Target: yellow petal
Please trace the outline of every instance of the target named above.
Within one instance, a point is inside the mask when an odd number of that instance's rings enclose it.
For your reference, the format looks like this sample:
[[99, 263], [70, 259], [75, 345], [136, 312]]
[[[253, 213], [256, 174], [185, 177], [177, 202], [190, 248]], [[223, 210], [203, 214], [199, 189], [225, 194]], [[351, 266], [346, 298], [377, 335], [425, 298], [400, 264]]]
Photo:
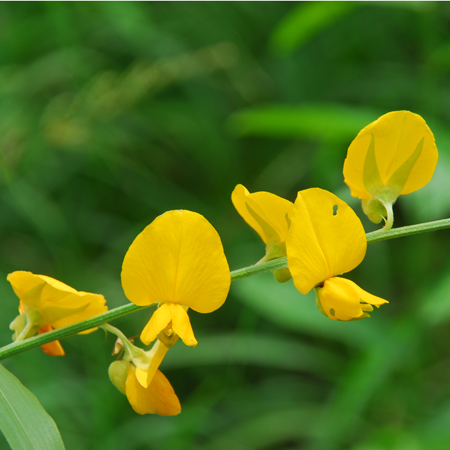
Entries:
[[352, 196], [367, 200], [372, 197], [365, 187], [363, 176], [365, 160], [373, 135], [376, 162], [382, 182], [386, 184], [392, 176], [411, 156], [417, 148], [421, 140], [424, 139], [421, 153], [414, 165], [406, 182], [399, 195], [404, 195], [418, 190], [430, 181], [434, 172], [438, 159], [438, 154], [433, 134], [422, 117], [408, 111], [394, 111], [386, 114], [362, 129], [350, 145], [344, 165], [344, 175], [346, 184], [350, 187]]
[[181, 405], [170, 383], [164, 375], [158, 370], [155, 374], [148, 388], [144, 388], [138, 381], [135, 374], [135, 370], [134, 366], [130, 365], [126, 382], [126, 393], [128, 400], [136, 413], [141, 414], [156, 414], [164, 416], [178, 415], [181, 411]]
[[[11, 284], [13, 289], [17, 296], [21, 301], [19, 309], [21, 313], [28, 310], [40, 309], [40, 299], [41, 291], [45, 284], [45, 281], [38, 276], [30, 272], [22, 271], [16, 271], [7, 275], [7, 279]], [[26, 296], [30, 292], [36, 292], [36, 295]]]
[[181, 338], [186, 345], [193, 346], [197, 345], [190, 322], [188, 314], [182, 306], [178, 304], [169, 303], [165, 303], [153, 313], [152, 317], [141, 334], [141, 339], [144, 344], [149, 345], [167, 325], [171, 322], [173, 331]]
[[228, 293], [231, 281], [228, 264], [225, 257], [219, 235], [207, 220], [199, 214], [184, 210], [168, 211], [154, 220], [134, 241], [125, 256], [122, 269], [122, 283], [125, 293], [129, 300], [138, 305], [147, 305], [157, 302], [177, 303], [188, 306], [201, 313], [209, 313], [219, 308], [224, 302]]
[[297, 289], [304, 294], [308, 292], [316, 285], [333, 276], [350, 271], [361, 263], [365, 255], [367, 244], [365, 233], [362, 224], [353, 210], [343, 201], [330, 192], [317, 188], [313, 188], [299, 192], [291, 216], [291, 225], [287, 240], [287, 247], [288, 265]]
[[368, 305], [369, 303], [378, 307], [382, 304], [388, 302], [365, 291], [353, 282], [344, 278], [334, 277], [326, 280], [323, 287], [319, 289], [319, 299], [324, 312], [330, 319], [345, 321], [357, 319], [364, 315], [368, 317], [367, 311], [373, 310]]
[[198, 342], [195, 338], [189, 318], [188, 314], [182, 306], [176, 304], [172, 304], [172, 327], [175, 333], [181, 338], [185, 345], [192, 346], [196, 346]]
[[[361, 288], [356, 284], [348, 280], [351, 284], [352, 283], [360, 302], [376, 306], [378, 308], [381, 304], [390, 303], [386, 300], [371, 294]], [[372, 310], [371, 308], [370, 311]]]
[[[65, 354], [64, 350], [62, 346], [58, 340], [57, 340], [41, 345], [41, 349], [47, 354], [51, 356], [64, 356]], [[38, 334], [42, 334], [46, 332], [52, 331], [52, 327], [49, 325], [45, 325], [41, 327], [40, 327], [38, 331]]]
[[160, 365], [168, 350], [168, 349], [161, 341], [157, 340], [150, 351], [146, 353], [151, 358], [151, 362], [149, 366], [146, 370], [136, 367], [136, 377], [141, 385], [145, 388], [148, 387]]
[[167, 326], [172, 319], [172, 313], [171, 304], [165, 303], [160, 306], [153, 314], [150, 320], [145, 327], [141, 334], [141, 340], [144, 344], [149, 345], [152, 341], [156, 339], [157, 335]]
[[232, 194], [232, 201], [237, 211], [242, 217], [259, 235], [264, 242], [270, 245], [277, 242], [285, 242], [289, 226], [288, 217], [293, 207], [292, 202], [270, 193], [262, 191], [250, 194], [244, 186], [239, 184], [235, 188]]
[[[101, 314], [107, 311], [106, 301], [103, 295], [83, 292], [78, 292], [77, 295], [83, 302], [87, 302], [87, 307], [79, 312], [64, 317], [52, 323], [54, 328], [59, 328], [82, 321]], [[98, 328], [90, 328], [77, 334], [87, 334], [93, 332]]]

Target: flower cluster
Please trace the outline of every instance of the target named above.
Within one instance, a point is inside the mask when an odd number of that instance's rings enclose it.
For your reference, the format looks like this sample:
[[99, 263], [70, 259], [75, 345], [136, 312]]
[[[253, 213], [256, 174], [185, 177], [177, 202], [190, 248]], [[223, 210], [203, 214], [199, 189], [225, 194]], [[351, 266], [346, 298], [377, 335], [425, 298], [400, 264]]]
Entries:
[[[105, 323], [101, 328], [118, 336], [115, 352], [120, 357], [109, 366], [109, 376], [112, 382], [127, 398], [134, 410], [140, 414], [177, 415], [181, 410], [181, 405], [170, 383], [158, 368], [169, 350], [180, 338], [185, 345], [195, 347], [197, 343], [188, 314], [189, 309], [202, 314], [215, 312], [226, 300], [231, 282], [230, 271], [218, 233], [202, 215], [186, 210], [168, 211], [158, 217], [138, 235], [127, 251], [123, 262], [121, 278], [125, 296], [137, 306], [157, 306], [140, 335], [142, 343], [152, 347], [146, 351], [136, 346], [117, 329]], [[355, 212], [343, 201], [330, 192], [317, 188], [300, 191], [294, 203], [268, 192], [251, 193], [239, 183], [232, 192], [232, 201], [239, 214], [258, 233], [265, 245], [265, 255], [257, 264], [287, 256], [288, 268], [274, 270], [276, 281], [285, 282], [292, 278], [295, 286], [303, 295], [315, 288], [317, 306], [324, 315], [333, 320], [347, 321], [367, 318], [374, 306], [378, 307], [388, 301], [369, 293], [341, 275], [352, 270], [364, 260], [367, 244], [366, 235], [362, 224]], [[364, 128], [350, 145], [344, 167], [344, 176], [353, 196], [362, 199], [363, 210], [373, 222], [385, 221], [384, 230], [389, 229], [393, 222], [392, 206], [398, 196], [410, 193], [425, 185], [432, 177], [438, 157], [433, 135], [421, 117], [405, 110], [386, 114]], [[52, 278], [27, 272], [14, 272], [7, 277], [20, 300], [19, 315], [11, 324], [14, 340], [18, 341], [96, 316], [107, 310], [104, 296], [78, 291]], [[49, 355], [65, 355], [58, 340], [41, 346]]]

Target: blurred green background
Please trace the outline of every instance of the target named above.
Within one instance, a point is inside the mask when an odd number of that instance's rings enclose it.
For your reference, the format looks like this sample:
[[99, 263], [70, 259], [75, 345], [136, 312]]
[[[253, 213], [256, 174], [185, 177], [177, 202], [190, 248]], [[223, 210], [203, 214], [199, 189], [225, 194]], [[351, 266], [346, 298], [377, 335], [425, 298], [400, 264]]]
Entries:
[[[199, 2], [0, 3], [0, 8], [0, 292], [2, 300], [0, 335], [2, 346], [12, 340], [8, 325], [17, 314], [18, 301], [6, 279], [6, 274], [19, 269], [52, 276], [80, 290], [105, 294], [110, 308], [127, 303], [120, 284], [121, 263], [134, 237], [159, 214], [178, 207], [202, 213], [219, 232], [232, 270], [252, 264], [264, 255], [263, 244], [232, 207], [230, 194], [238, 182], [252, 191], [266, 190], [294, 201], [297, 190], [318, 186], [336, 193], [355, 208], [368, 232], [374, 229], [343, 182], [342, 167], [348, 145], [362, 127], [388, 111], [407, 109], [423, 116], [435, 134], [441, 160], [429, 186], [398, 201], [395, 207], [396, 227], [450, 216], [450, 3], [371, 3]], [[57, 423], [68, 450], [107, 448], [111, 450], [248, 450], [340, 450], [448, 450], [450, 439], [450, 232], [442, 231], [370, 245], [364, 262], [348, 276], [363, 288], [391, 301], [365, 321], [338, 324], [320, 315], [312, 295], [303, 296], [289, 283], [279, 286], [270, 274], [233, 282], [228, 300], [220, 310], [208, 315], [190, 314], [199, 344], [195, 349], [178, 344], [169, 353], [161, 366], [182, 401], [183, 413], [173, 418], [137, 415], [106, 376], [114, 340], [101, 332], [64, 339], [65, 358], [51, 358], [37, 348], [3, 362], [38, 398]], [[151, 310], [112, 322], [130, 336], [138, 334], [150, 316]]]

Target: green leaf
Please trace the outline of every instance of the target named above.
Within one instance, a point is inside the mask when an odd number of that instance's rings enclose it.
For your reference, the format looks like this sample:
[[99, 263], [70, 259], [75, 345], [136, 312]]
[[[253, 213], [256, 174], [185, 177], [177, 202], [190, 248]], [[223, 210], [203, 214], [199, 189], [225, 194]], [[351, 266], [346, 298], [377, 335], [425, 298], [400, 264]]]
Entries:
[[337, 143], [348, 142], [365, 126], [377, 118], [377, 112], [368, 108], [358, 108], [330, 103], [318, 104], [313, 103], [300, 105], [278, 104], [269, 104], [240, 111], [231, 116], [229, 123], [230, 131], [239, 136], [256, 136], [276, 138], [300, 138]]
[[[167, 369], [180, 369], [188, 367], [233, 364], [251, 365], [256, 367], [292, 371], [299, 371], [315, 374], [325, 378], [335, 377], [343, 365], [342, 358], [338, 355], [317, 345], [301, 342], [301, 339], [259, 332], [257, 334], [233, 333], [203, 336], [199, 335], [200, 343], [193, 352], [185, 352], [183, 346], [178, 345], [171, 348], [171, 357], [164, 360], [163, 371]], [[272, 279], [272, 284], [277, 284]]]
[[281, 54], [290, 54], [304, 43], [347, 14], [360, 6], [358, 3], [346, 2], [327, 2], [309, 3], [301, 2], [296, 8], [291, 10], [281, 22], [274, 31], [271, 37], [270, 45], [275, 52]]
[[12, 450], [64, 450], [64, 444], [54, 421], [47, 413], [34, 395], [21, 384], [19, 380], [0, 364], [0, 428]]

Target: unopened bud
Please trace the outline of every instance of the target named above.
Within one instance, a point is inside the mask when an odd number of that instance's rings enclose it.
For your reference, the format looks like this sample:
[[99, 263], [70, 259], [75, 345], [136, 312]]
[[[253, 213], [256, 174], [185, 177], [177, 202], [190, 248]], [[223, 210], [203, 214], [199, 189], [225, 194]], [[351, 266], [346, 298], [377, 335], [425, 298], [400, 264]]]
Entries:
[[115, 361], [109, 366], [108, 373], [110, 379], [112, 383], [118, 390], [124, 394], [126, 394], [126, 381], [128, 374], [128, 369], [130, 362], [123, 360]]
[[285, 269], [280, 269], [273, 271], [273, 274], [277, 282], [282, 283], [284, 283], [288, 281], [292, 278], [292, 276], [288, 268], [283, 268]]

